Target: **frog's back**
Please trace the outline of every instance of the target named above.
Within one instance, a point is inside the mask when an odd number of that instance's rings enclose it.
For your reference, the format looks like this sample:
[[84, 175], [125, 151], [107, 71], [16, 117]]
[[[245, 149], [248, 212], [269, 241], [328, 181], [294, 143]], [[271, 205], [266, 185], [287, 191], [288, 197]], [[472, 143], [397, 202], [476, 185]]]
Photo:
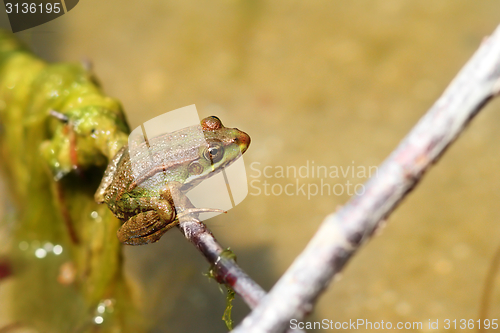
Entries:
[[126, 146], [115, 164], [110, 164], [106, 173], [109, 173], [110, 180], [108, 185], [104, 192], [104, 201], [110, 206], [117, 204], [124, 199], [129, 198], [151, 197], [158, 196], [168, 182], [171, 181], [185, 178], [187, 170], [183, 167], [186, 162], [192, 159], [180, 158], [177, 162], [166, 164], [156, 160], [155, 156], [151, 156], [138, 161], [132, 161], [128, 147]]
[[107, 204], [118, 201], [123, 194], [127, 192], [130, 185], [133, 182], [134, 178], [132, 174], [131, 169], [129, 153], [127, 147], [124, 147], [123, 151], [116, 164], [113, 168], [113, 170], [109, 170], [110, 175], [112, 178], [109, 184], [105, 190], [104, 200]]

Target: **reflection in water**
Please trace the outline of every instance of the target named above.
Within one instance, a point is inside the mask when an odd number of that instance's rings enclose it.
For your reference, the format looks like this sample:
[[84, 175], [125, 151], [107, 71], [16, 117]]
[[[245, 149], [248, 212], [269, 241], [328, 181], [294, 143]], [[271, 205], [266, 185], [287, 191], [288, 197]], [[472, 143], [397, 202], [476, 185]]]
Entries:
[[115, 300], [111, 299], [105, 299], [99, 303], [95, 311], [94, 315], [94, 319], [93, 319], [95, 324], [99, 325], [104, 323], [106, 316], [107, 313], [113, 313], [115, 304]]
[[33, 253], [36, 257], [41, 259], [45, 258], [49, 254], [53, 254], [57, 256], [62, 254], [63, 250], [62, 246], [58, 244], [54, 245], [50, 242], [45, 242], [42, 246], [40, 241], [35, 240], [31, 242], [31, 248], [29, 243], [26, 241], [21, 241], [18, 246], [21, 251], [28, 251], [30, 248], [35, 251]]

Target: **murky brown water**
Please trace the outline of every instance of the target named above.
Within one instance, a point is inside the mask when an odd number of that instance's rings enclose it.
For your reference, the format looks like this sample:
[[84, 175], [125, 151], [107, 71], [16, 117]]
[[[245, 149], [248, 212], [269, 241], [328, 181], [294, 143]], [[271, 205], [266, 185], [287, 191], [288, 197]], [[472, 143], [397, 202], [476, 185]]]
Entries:
[[[275, 175], [280, 167], [322, 166], [360, 169], [378, 165], [430, 106], [482, 40], [500, 21], [500, 2], [490, 1], [322, 1], [282, 1], [225, 0], [206, 2], [84, 0], [66, 16], [34, 30], [32, 38], [40, 54], [54, 61], [91, 59], [107, 93], [122, 100], [133, 128], [156, 115], [195, 103], [201, 116], [218, 115], [227, 126], [240, 128], [252, 136], [252, 144], [244, 159], [252, 186], [248, 198], [228, 214], [207, 222], [219, 240], [234, 250], [242, 267], [268, 290], [312, 237], [323, 217], [347, 201], [347, 181], [354, 185], [366, 181], [363, 175], [308, 177]], [[346, 321], [364, 319], [374, 322], [422, 321], [426, 329], [428, 320], [463, 319], [476, 319], [483, 282], [492, 257], [500, 243], [499, 175], [500, 153], [500, 104], [496, 101], [485, 110], [391, 218], [383, 233], [371, 242], [351, 261], [340, 280], [329, 288], [319, 302], [310, 320]], [[216, 284], [201, 275], [208, 268], [201, 256], [174, 229], [155, 245], [126, 249], [129, 272], [144, 282], [151, 319], [158, 322], [155, 332], [224, 332], [221, 319], [225, 301]], [[339, 194], [307, 195], [277, 193], [288, 184], [296, 192], [297, 186], [325, 183]], [[491, 318], [500, 316], [500, 285], [494, 292]], [[244, 304], [236, 304], [235, 319], [241, 319], [248, 311]], [[259, 175], [269, 165], [268, 176]], [[264, 193], [266, 180], [270, 194]]]

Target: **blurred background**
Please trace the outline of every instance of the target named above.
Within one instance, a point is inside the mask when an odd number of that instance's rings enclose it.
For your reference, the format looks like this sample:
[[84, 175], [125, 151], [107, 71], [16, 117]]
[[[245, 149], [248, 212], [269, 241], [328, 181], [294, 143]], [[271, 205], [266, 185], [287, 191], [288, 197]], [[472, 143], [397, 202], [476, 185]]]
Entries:
[[[251, 135], [252, 143], [244, 158], [251, 187], [247, 199], [225, 215], [206, 221], [218, 240], [237, 254], [239, 264], [265, 289], [270, 289], [312, 237], [324, 217], [348, 200], [348, 184], [363, 184], [369, 177], [357, 172], [380, 164], [432, 104], [479, 45], [500, 24], [500, 2], [443, 0], [311, 1], [274, 0], [156, 1], [82, 0], [71, 12], [56, 20], [17, 35], [31, 44], [37, 54], [50, 61], [92, 61], [96, 74], [108, 94], [122, 101], [132, 128], [158, 115], [194, 103], [201, 117], [217, 114], [226, 126], [239, 128]], [[341, 279], [330, 286], [322, 296], [309, 320], [349, 321], [359, 319], [383, 322], [477, 319], [486, 274], [500, 245], [500, 174], [500, 104], [496, 100], [486, 108], [390, 218], [385, 229], [359, 252], [346, 267]], [[222, 332], [227, 329], [221, 319], [225, 306], [225, 295], [216, 283], [203, 276], [209, 265], [177, 230], [171, 230], [156, 244], [140, 247], [124, 247], [127, 273], [142, 284], [145, 310], [155, 327], [152, 332]], [[275, 174], [281, 168], [312, 165], [349, 171], [336, 177], [305, 177]], [[492, 292], [491, 319], [500, 317], [500, 275]], [[337, 193], [306, 195], [310, 184], [336, 186]], [[234, 309], [234, 319], [240, 321], [250, 310], [238, 299]], [[278, 192], [288, 184], [293, 196]], [[304, 183], [306, 194], [295, 190]], [[260, 173], [267, 167], [268, 177]]]

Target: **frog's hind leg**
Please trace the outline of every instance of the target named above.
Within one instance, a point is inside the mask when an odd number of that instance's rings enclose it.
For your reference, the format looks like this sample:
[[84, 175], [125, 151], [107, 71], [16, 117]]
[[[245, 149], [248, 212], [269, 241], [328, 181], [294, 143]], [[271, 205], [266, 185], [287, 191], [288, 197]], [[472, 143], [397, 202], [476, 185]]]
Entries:
[[168, 223], [161, 219], [156, 211], [147, 211], [138, 214], [132, 217], [120, 227], [120, 228], [117, 232], [117, 236], [121, 243], [132, 245], [142, 245], [157, 242], [166, 231], [178, 224], [178, 220], [177, 219]]

